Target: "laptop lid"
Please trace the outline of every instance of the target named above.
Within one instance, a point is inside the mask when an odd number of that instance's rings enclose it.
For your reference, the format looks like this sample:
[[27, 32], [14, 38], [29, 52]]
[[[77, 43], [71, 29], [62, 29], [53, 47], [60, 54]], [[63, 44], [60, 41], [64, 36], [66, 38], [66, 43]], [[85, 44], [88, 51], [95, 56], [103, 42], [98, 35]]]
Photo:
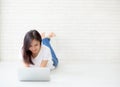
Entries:
[[35, 68], [31, 67], [27, 68], [29, 67], [23, 67], [25, 68], [19, 68], [18, 73], [18, 79], [21, 81], [49, 81], [50, 79], [50, 70], [51, 69], [47, 68], [33, 67]]

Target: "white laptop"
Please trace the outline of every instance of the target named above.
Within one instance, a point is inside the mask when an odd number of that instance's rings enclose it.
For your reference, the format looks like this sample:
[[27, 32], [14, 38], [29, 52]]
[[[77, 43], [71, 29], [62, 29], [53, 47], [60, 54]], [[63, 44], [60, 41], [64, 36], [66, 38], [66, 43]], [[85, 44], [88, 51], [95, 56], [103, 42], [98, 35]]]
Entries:
[[21, 81], [49, 81], [50, 79], [50, 69], [48, 68], [32, 67], [27, 68], [29, 67], [23, 67], [25, 68], [19, 68], [18, 71], [18, 79]]

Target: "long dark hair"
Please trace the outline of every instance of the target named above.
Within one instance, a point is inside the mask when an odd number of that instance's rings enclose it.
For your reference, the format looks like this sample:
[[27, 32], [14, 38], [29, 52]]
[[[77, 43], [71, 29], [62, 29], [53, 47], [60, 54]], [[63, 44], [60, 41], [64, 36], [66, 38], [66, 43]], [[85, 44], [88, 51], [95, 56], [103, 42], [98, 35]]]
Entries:
[[27, 32], [24, 38], [23, 47], [22, 46], [23, 53], [22, 57], [23, 55], [23, 61], [28, 64], [33, 64], [34, 66], [34, 64], [31, 59], [32, 53], [29, 49], [31, 43], [33, 39], [38, 40], [36, 41], [40, 41], [40, 45], [41, 45], [42, 39], [40, 33], [36, 30], [31, 30]]

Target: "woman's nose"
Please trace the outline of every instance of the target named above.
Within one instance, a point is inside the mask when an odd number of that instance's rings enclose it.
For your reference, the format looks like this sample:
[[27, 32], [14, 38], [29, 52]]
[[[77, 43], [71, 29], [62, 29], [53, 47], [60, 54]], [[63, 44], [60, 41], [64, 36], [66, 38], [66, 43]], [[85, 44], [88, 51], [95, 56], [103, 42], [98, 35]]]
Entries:
[[35, 47], [33, 47], [32, 50], [35, 50]]

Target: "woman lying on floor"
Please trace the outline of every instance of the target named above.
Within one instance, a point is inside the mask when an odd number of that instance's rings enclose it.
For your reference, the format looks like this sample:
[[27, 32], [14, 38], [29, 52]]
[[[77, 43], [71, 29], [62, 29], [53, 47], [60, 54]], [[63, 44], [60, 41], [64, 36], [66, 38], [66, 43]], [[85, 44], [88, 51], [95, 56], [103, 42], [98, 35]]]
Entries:
[[23, 56], [23, 61], [26, 67], [34, 67], [32, 66], [39, 67], [47, 67], [51, 69], [49, 70], [52, 70], [56, 68], [58, 64], [58, 58], [57, 58], [55, 53], [50, 43], [51, 38], [55, 36], [55, 34], [53, 32], [51, 33], [46, 37], [45, 38], [45, 33], [42, 33], [40, 36], [40, 33], [36, 30], [31, 30], [27, 32], [24, 38], [23, 47], [22, 49], [23, 53], [22, 52]]

